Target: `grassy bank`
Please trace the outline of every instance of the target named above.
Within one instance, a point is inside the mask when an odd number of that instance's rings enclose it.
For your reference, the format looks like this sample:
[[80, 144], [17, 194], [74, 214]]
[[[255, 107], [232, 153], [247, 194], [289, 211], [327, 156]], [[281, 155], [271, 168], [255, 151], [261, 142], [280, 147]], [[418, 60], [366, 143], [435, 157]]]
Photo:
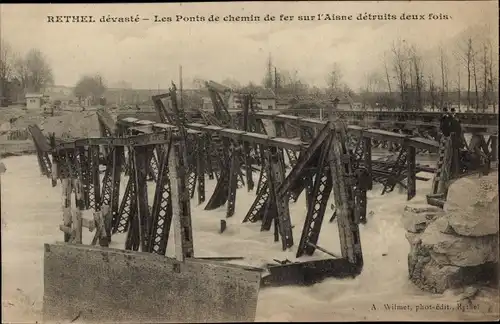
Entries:
[[36, 152], [36, 148], [31, 140], [13, 141], [8, 141], [4, 140], [0, 142], [0, 158], [5, 158], [11, 156], [15, 156], [35, 154]]

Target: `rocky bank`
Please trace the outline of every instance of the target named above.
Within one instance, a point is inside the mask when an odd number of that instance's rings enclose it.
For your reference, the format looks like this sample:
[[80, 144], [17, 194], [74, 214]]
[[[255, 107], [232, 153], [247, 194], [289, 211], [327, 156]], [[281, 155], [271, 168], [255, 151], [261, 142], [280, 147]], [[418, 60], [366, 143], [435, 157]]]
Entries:
[[446, 202], [443, 209], [424, 204], [409, 204], [405, 207], [402, 218], [403, 225], [407, 231], [406, 236], [411, 246], [408, 261], [409, 278], [416, 285], [423, 290], [441, 294], [448, 289], [459, 288], [474, 284], [492, 282], [497, 284], [498, 276], [498, 246], [499, 220], [498, 187], [498, 171], [485, 176], [474, 175], [460, 179], [451, 184]]

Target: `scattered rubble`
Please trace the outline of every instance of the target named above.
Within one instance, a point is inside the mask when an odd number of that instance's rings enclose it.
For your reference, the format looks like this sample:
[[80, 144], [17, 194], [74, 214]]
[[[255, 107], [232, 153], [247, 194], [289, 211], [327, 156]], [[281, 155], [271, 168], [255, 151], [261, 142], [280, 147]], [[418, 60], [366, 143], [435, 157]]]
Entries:
[[55, 133], [56, 137], [78, 138], [89, 137], [97, 137], [100, 135], [98, 119], [95, 112], [89, 111], [91, 112], [73, 112], [69, 114], [44, 119], [39, 125], [44, 134]]

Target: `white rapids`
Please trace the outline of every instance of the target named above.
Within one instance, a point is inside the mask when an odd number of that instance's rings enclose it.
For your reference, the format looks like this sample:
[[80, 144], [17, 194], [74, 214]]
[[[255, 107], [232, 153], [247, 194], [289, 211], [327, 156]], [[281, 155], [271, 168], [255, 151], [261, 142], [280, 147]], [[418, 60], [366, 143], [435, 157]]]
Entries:
[[[380, 187], [375, 187], [368, 195], [368, 223], [360, 227], [364, 261], [363, 272], [356, 279], [328, 279], [321, 283], [308, 287], [283, 287], [262, 289], [259, 295], [256, 321], [340, 321], [387, 320], [447, 320], [484, 319], [484, 315], [473, 312], [416, 310], [417, 306], [455, 304], [458, 298], [453, 292], [435, 296], [419, 291], [408, 281], [407, 260], [409, 245], [399, 218], [406, 203], [406, 195], [396, 189], [393, 193], [382, 196]], [[8, 171], [2, 177], [2, 312], [3, 322], [31, 322], [40, 321], [43, 295], [43, 244], [62, 240], [63, 236], [59, 229], [62, 218], [62, 198], [60, 185], [52, 188], [50, 179], [40, 176], [36, 156], [21, 156], [3, 159]], [[260, 224], [242, 223], [243, 218], [251, 205], [256, 192], [248, 192], [243, 188], [238, 190], [235, 215], [227, 220], [227, 230], [222, 234], [218, 234], [220, 219], [225, 219], [225, 206], [213, 211], [204, 211], [204, 205], [197, 206], [197, 196], [191, 201], [194, 243], [196, 256], [242, 256], [246, 258], [238, 263], [260, 266], [275, 259], [294, 260], [296, 245], [289, 251], [281, 252], [281, 244], [273, 242], [273, 232], [260, 232]], [[326, 215], [318, 245], [339, 254], [339, 242], [336, 222], [328, 223], [330, 215]], [[305, 199], [302, 195], [298, 201], [290, 205], [295, 242], [299, 240], [306, 212]], [[416, 201], [423, 201], [430, 188], [431, 182], [418, 181]], [[385, 309], [384, 304], [412, 305], [411, 311]], [[112, 247], [124, 248], [124, 234], [113, 236]], [[215, 185], [215, 180], [206, 180], [207, 202]], [[93, 234], [84, 229], [84, 243], [90, 243]], [[317, 250], [312, 258], [328, 257]], [[169, 244], [167, 255], [173, 255], [173, 244]], [[432, 174], [421, 174], [428, 178], [432, 178]], [[122, 180], [122, 194], [126, 183]], [[152, 191], [149, 198], [153, 199]]]

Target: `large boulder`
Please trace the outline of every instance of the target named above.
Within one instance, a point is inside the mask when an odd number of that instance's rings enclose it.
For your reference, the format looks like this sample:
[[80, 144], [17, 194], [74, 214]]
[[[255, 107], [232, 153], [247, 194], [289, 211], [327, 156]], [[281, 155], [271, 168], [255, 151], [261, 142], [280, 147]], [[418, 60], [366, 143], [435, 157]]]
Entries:
[[420, 237], [422, 246], [428, 250], [430, 255], [438, 264], [445, 265], [451, 265], [463, 267], [471, 266], [475, 266], [490, 262], [498, 262], [498, 238], [495, 234], [481, 237], [470, 237], [459, 235], [455, 235], [449, 232], [449, 228], [446, 223], [446, 216], [444, 216], [429, 225]]
[[464, 271], [462, 267], [451, 265], [443, 265], [439, 263], [432, 258], [428, 247], [422, 245], [421, 234], [408, 232], [406, 236], [411, 246], [410, 252], [408, 256], [408, 262], [409, 278], [416, 286], [425, 291], [436, 293], [442, 293], [448, 289], [457, 288], [463, 285], [464, 280], [469, 281], [474, 278], [471, 271]]
[[405, 206], [402, 217], [402, 222], [404, 227], [408, 232], [415, 233], [419, 233], [425, 230], [428, 224], [436, 218], [440, 216], [444, 213], [442, 209], [425, 204], [409, 204]]
[[422, 270], [420, 276], [421, 281], [419, 282], [420, 286], [427, 288], [425, 289], [437, 293], [441, 293], [448, 289], [453, 288], [458, 288], [461, 284], [461, 280], [463, 276], [461, 272], [461, 268], [457, 266], [443, 266], [431, 259]]
[[422, 269], [420, 273], [420, 280], [417, 284], [421, 289], [435, 293], [442, 293], [449, 289], [452, 289], [487, 281], [486, 279], [488, 275], [495, 267], [491, 264], [486, 264], [474, 267], [461, 267], [448, 265], [444, 266], [431, 259]]
[[[450, 244], [452, 248], [447, 252], [452, 254], [441, 253], [446, 245], [441, 236], [442, 235], [449, 239], [450, 235], [441, 233], [439, 229], [444, 228], [443, 222], [436, 221], [430, 225], [424, 233], [415, 233], [407, 232], [406, 236], [411, 246], [410, 252], [408, 256], [408, 268], [410, 281], [422, 290], [434, 293], [442, 293], [449, 289], [458, 288], [477, 283], [486, 282], [490, 280], [497, 268], [497, 263], [491, 262], [469, 266], [462, 266], [456, 265], [453, 263], [464, 264], [473, 264], [473, 262], [464, 262], [463, 257], [469, 258], [468, 247], [464, 249], [464, 245], [456, 244]], [[479, 251], [480, 256], [475, 258], [475, 263], [487, 260], [489, 255]], [[433, 244], [429, 245], [429, 236], [436, 236], [437, 246]], [[473, 240], [478, 238], [468, 238], [466, 239]], [[454, 242], [451, 238], [449, 241]], [[464, 252], [462, 255], [460, 251]]]
[[485, 176], [472, 176], [459, 179], [452, 184], [449, 188], [447, 200], [444, 206], [444, 210], [448, 215], [448, 220], [449, 224], [457, 234], [465, 236], [483, 236], [497, 234], [499, 230], [498, 171]]
[[407, 205], [403, 213], [402, 222], [407, 231], [406, 236], [411, 246], [408, 261], [409, 278], [417, 286], [426, 291], [441, 293], [450, 288], [458, 288], [473, 284], [489, 284], [498, 281], [499, 217], [497, 172], [484, 176], [476, 175], [459, 179], [452, 184], [449, 188], [447, 199], [443, 209], [422, 205]]

